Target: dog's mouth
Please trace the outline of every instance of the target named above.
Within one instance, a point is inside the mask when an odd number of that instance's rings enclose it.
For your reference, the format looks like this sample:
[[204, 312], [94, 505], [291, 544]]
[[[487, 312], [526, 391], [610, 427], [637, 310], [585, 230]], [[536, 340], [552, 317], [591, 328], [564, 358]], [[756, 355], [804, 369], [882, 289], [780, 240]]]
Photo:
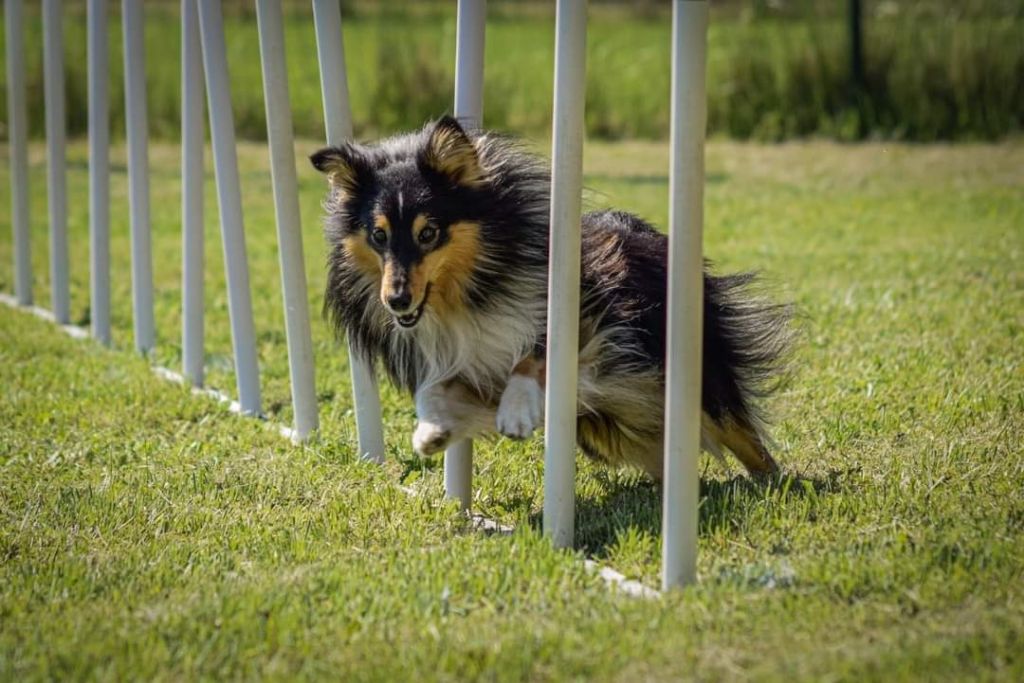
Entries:
[[409, 329], [415, 326], [421, 318], [430, 294], [430, 283], [428, 283], [422, 300], [415, 310], [410, 313], [402, 315], [394, 315], [395, 319], [399, 326], [406, 329]]

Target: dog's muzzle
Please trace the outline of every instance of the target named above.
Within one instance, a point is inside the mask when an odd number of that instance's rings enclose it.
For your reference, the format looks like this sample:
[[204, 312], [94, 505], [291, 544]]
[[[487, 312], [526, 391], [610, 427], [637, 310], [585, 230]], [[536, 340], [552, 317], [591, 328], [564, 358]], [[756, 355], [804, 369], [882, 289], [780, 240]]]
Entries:
[[429, 297], [431, 285], [428, 283], [422, 300], [418, 306], [412, 312], [399, 315], [393, 312], [396, 321], [400, 327], [408, 329], [414, 327], [418, 322], [422, 316]]

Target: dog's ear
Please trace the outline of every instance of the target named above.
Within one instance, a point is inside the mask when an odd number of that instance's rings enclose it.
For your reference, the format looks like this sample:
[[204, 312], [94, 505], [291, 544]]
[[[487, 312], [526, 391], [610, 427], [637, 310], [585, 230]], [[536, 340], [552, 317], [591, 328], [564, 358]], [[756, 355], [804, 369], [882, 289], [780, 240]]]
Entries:
[[420, 165], [441, 176], [456, 185], [464, 187], [479, 187], [486, 179], [486, 175], [481, 165], [477, 151], [472, 141], [456, 119], [450, 116], [445, 116], [436, 122], [430, 131], [426, 142], [419, 154]]
[[324, 148], [313, 154], [310, 158], [312, 165], [327, 176], [328, 180], [332, 186], [346, 194], [355, 194], [372, 179], [372, 169], [369, 161], [358, 148], [351, 144], [346, 143], [340, 146]]

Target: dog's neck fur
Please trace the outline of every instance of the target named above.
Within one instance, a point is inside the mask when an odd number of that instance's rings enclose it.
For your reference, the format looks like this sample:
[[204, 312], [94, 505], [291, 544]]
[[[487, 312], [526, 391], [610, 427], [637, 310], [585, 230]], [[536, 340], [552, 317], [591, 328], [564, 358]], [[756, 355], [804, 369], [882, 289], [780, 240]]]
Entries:
[[397, 361], [395, 366], [416, 371], [416, 377], [402, 380], [402, 384], [420, 387], [456, 379], [470, 386], [486, 401], [496, 401], [506, 383], [512, 368], [534, 349], [544, 325], [545, 314], [544, 282], [525, 273], [519, 278], [518, 296], [514, 299], [502, 297], [489, 302], [485, 310], [467, 306], [462, 312], [442, 317], [428, 305], [418, 325], [412, 330], [399, 329], [392, 320], [388, 321], [391, 350]]

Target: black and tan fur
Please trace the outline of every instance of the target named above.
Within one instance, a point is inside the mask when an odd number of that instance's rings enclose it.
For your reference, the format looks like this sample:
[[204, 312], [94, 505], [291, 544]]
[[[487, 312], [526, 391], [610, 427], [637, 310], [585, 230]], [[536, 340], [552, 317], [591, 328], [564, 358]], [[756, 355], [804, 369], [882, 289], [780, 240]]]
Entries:
[[[542, 425], [548, 248], [549, 178], [545, 165], [510, 140], [487, 133], [468, 133], [448, 116], [416, 132], [369, 145], [349, 144], [316, 152], [311, 161], [330, 181], [325, 230], [329, 249], [325, 311], [339, 332], [346, 332], [357, 352], [383, 367], [392, 381], [415, 396], [419, 423], [412, 439], [418, 452], [437, 452], [453, 440], [494, 431], [523, 438]], [[585, 215], [582, 220], [578, 441], [586, 455], [613, 465], [634, 465], [660, 479], [662, 457], [667, 239], [640, 218], [624, 212], [605, 211]], [[717, 276], [704, 272], [703, 446], [715, 454], [731, 451], [753, 474], [778, 470], [769, 452], [757, 401], [771, 390], [787, 340], [787, 308], [750, 296], [751, 274]]]

